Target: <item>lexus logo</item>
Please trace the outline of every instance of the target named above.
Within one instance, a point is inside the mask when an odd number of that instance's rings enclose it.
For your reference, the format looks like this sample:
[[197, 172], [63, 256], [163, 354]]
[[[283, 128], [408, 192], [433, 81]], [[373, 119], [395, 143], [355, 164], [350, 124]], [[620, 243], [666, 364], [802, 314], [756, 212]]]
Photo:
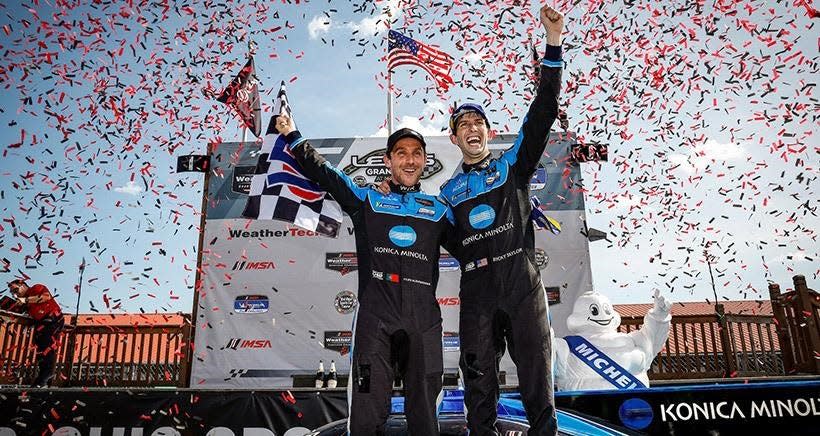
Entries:
[[[379, 181], [390, 175], [390, 170], [385, 165], [383, 159], [384, 153], [384, 149], [378, 149], [361, 156], [355, 155], [351, 156], [350, 164], [346, 165], [342, 170], [345, 174], [353, 176], [353, 181], [361, 186], [366, 183], [366, 179], [360, 175], [353, 175], [360, 170], [364, 170], [365, 175]], [[421, 179], [426, 179], [438, 173], [443, 169], [443, 165], [436, 157], [434, 153], [427, 153], [426, 160]]]

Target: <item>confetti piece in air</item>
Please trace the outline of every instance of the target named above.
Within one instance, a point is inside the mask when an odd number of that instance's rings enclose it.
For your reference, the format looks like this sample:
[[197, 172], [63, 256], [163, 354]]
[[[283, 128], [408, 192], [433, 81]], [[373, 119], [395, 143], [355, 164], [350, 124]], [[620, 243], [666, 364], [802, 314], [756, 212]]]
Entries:
[[[360, 2], [334, 3], [316, 15], [328, 26], [311, 39], [304, 2], [194, 1], [175, 7], [114, 2], [34, 2], [25, 8], [7, 7], [0, 22], [4, 55], [0, 68], [6, 104], [0, 111], [3, 133], [0, 173], [0, 272], [51, 282], [65, 310], [74, 309], [77, 259], [89, 258], [81, 302], [81, 313], [190, 312], [194, 294], [212, 292], [197, 281], [203, 175], [181, 176], [174, 170], [177, 156], [220, 151], [220, 145], [241, 135], [236, 119], [206, 93], [223, 87], [245, 60], [249, 40], [254, 42], [264, 112], [269, 115], [275, 84], [287, 79], [295, 95], [306, 96], [299, 112], [310, 113], [321, 102], [314, 118], [300, 117], [300, 128], [312, 137], [371, 136], [387, 123], [383, 110], [358, 111], [365, 106], [382, 107], [388, 86], [383, 60], [388, 26], [440, 47], [455, 57], [453, 90], [440, 95], [419, 70], [394, 74], [390, 88], [397, 106], [396, 121], [411, 120], [430, 134], [443, 134], [452, 102], [472, 100], [484, 105], [496, 131], [516, 134], [534, 93], [533, 47], [539, 59], [545, 43], [535, 3], [506, 0], [491, 2]], [[765, 283], [797, 272], [817, 278], [818, 119], [816, 9], [811, 2], [782, 3], [764, 1], [672, 4], [642, 0], [625, 2], [557, 2], [565, 8], [564, 79], [560, 102], [569, 129], [582, 143], [608, 143], [610, 162], [582, 164], [583, 186], [560, 161], [554, 176], [585, 195], [588, 222], [608, 235], [591, 246], [600, 262], [608, 286], [641, 295], [638, 286], [655, 286], [700, 301], [708, 281], [699, 251], [712, 240], [721, 299], [766, 297]], [[234, 283], [233, 260], [213, 256], [226, 237], [203, 240], [202, 257], [222, 271], [220, 279]], [[306, 334], [285, 321], [299, 313], [283, 308], [278, 327], [293, 336]], [[302, 266], [290, 253], [272, 260], [282, 272]], [[257, 250], [276, 251], [276, 238], [249, 239]], [[284, 299], [288, 289], [264, 289], [274, 299]], [[213, 310], [228, 321], [235, 312], [232, 306]], [[211, 171], [211, 178], [231, 178], [232, 173]], [[232, 227], [251, 231], [248, 220]], [[561, 224], [548, 219], [554, 234]], [[191, 321], [208, 329], [220, 326]]]

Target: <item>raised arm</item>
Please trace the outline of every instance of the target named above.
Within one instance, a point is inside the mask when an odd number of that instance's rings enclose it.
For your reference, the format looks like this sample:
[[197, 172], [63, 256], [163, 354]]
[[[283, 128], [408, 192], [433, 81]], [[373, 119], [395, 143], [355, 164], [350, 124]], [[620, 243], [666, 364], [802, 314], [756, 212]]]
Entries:
[[543, 6], [540, 12], [540, 18], [547, 34], [547, 45], [544, 57], [540, 65], [540, 78], [536, 95], [523, 122], [513, 147], [506, 151], [501, 158], [517, 167], [517, 173], [522, 177], [530, 177], [537, 166], [546, 145], [551, 127], [558, 115], [558, 101], [560, 92], [563, 63], [562, 59], [561, 36], [563, 29], [563, 15], [549, 6]]
[[653, 296], [654, 303], [653, 306], [647, 313], [644, 318], [643, 326], [639, 329], [628, 334], [634, 342], [645, 354], [644, 370], [648, 370], [655, 357], [661, 350], [664, 346], [668, 338], [671, 325], [671, 311], [672, 303], [664, 298], [656, 289]]
[[302, 170], [303, 174], [325, 191], [329, 193], [341, 206], [343, 210], [349, 214], [360, 207], [367, 195], [367, 189], [359, 187], [348, 176], [332, 165], [302, 137], [299, 131], [295, 130], [295, 126], [291, 118], [285, 114], [280, 114], [276, 121], [276, 128], [283, 136], [287, 144], [287, 147]]

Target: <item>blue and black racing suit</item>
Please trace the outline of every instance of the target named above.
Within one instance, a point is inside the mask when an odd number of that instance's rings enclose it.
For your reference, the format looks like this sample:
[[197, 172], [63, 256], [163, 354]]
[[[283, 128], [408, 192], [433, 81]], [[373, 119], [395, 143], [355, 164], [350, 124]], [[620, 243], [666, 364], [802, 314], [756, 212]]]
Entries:
[[297, 130], [286, 137], [289, 148], [306, 175], [334, 198], [351, 218], [355, 231], [359, 281], [358, 290], [359, 305], [354, 324], [351, 377], [348, 386], [350, 414], [349, 431], [352, 436], [381, 434], [390, 411], [393, 381], [397, 369], [404, 379], [406, 400], [405, 409], [410, 435], [438, 435], [437, 399], [442, 387], [442, 318], [435, 294], [439, 273], [440, 245], [444, 242], [454, 223], [451, 210], [435, 197], [421, 192], [418, 185], [409, 188], [391, 183], [391, 193], [385, 196], [374, 189], [359, 187], [346, 175], [334, 167], [303, 139]]
[[462, 269], [460, 289], [460, 366], [464, 378], [468, 425], [471, 436], [498, 434], [494, 426], [497, 417], [498, 385], [498, 366], [506, 345], [517, 368], [520, 390], [530, 426], [529, 435], [551, 435], [557, 432], [551, 372], [551, 348], [547, 305], [543, 286], [535, 259], [534, 230], [530, 218], [531, 211], [529, 183], [545, 148], [551, 126], [557, 117], [562, 70], [561, 47], [547, 46], [546, 55], [541, 64], [540, 80], [537, 92], [513, 146], [496, 159], [491, 156], [473, 165], [463, 165], [463, 171], [442, 186], [441, 197], [453, 210], [456, 220], [455, 252], [451, 252], [460, 262]]

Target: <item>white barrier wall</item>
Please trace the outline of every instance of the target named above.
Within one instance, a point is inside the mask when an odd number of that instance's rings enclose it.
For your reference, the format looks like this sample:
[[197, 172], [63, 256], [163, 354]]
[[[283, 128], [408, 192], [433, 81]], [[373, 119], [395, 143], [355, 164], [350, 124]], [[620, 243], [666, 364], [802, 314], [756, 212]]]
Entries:
[[[356, 300], [357, 278], [354, 237], [350, 220], [346, 217], [339, 237], [335, 239], [319, 236], [279, 221], [257, 221], [241, 218], [258, 146], [253, 144], [223, 143], [214, 151], [203, 252], [203, 284], [197, 312], [195, 346], [191, 387], [275, 387], [292, 386], [291, 375], [314, 373], [320, 358], [327, 364], [334, 358], [340, 373], [349, 372], [348, 346]], [[564, 322], [577, 295], [592, 287], [587, 240], [582, 234], [584, 214], [580, 167], [565, 165], [570, 143], [565, 134], [553, 134], [531, 188], [551, 216], [561, 223], [563, 230], [559, 236], [546, 231], [536, 231], [536, 246], [539, 250], [542, 279], [553, 302], [550, 308], [557, 337], [566, 334]], [[378, 181], [388, 173], [381, 160], [385, 138], [316, 139], [310, 142], [331, 162], [361, 183]], [[446, 371], [455, 371], [458, 365], [458, 289], [460, 273], [456, 262], [450, 256], [442, 256], [440, 278], [437, 293], [444, 321], [443, 345]], [[437, 194], [441, 185], [460, 168], [460, 151], [445, 137], [427, 137], [428, 160], [422, 183], [425, 192]], [[513, 137], [505, 136], [494, 140], [490, 148], [497, 153], [509, 147]], [[513, 363], [506, 357], [502, 363], [509, 384], [517, 383]]]

